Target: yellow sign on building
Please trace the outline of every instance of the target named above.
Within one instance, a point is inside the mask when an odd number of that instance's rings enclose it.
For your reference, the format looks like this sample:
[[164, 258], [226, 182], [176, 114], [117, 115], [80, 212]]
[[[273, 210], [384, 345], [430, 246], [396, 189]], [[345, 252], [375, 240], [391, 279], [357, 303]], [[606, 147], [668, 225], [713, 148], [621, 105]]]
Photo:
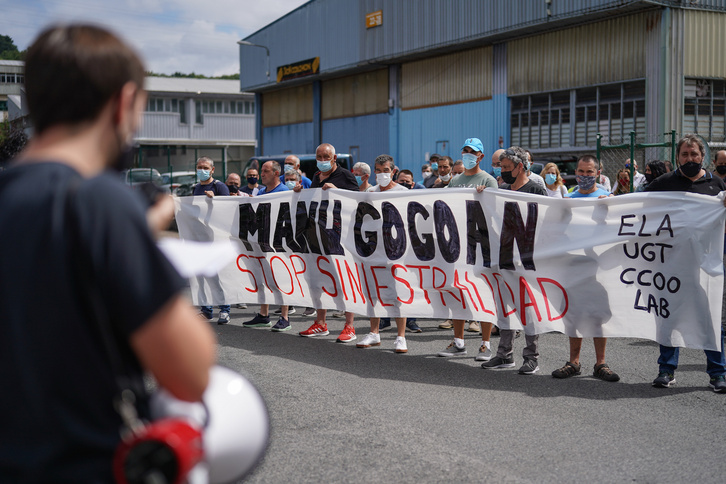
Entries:
[[374, 12], [366, 14], [366, 28], [370, 28], [382, 25], [382, 10], [379, 10]]

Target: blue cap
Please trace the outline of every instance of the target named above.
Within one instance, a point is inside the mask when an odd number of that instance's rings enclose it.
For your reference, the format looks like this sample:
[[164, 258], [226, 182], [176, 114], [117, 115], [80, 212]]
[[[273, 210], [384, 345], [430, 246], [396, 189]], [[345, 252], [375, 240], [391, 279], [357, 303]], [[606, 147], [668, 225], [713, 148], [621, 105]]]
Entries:
[[465, 142], [461, 149], [462, 150], [467, 146], [478, 152], [483, 152], [483, 146], [481, 141], [477, 138], [468, 138]]

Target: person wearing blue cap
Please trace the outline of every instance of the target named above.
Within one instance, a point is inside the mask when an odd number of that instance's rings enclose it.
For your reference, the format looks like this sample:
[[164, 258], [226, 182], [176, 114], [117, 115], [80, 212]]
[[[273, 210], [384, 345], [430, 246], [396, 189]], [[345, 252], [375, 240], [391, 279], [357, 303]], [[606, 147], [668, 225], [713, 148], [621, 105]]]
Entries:
[[447, 188], [475, 188], [479, 186], [483, 186], [497, 189], [498, 185], [495, 178], [480, 168], [480, 164], [484, 156], [482, 142], [477, 138], [468, 138], [465, 142], [461, 149], [461, 157], [465, 171], [450, 181]]
[[[480, 187], [497, 188], [498, 184], [495, 178], [480, 168], [480, 163], [484, 156], [482, 142], [477, 138], [467, 138], [461, 149], [462, 161], [464, 165], [465, 171], [451, 180], [446, 188], [473, 188]], [[464, 339], [465, 320], [461, 319], [452, 320], [454, 331], [454, 339], [446, 349], [436, 354], [441, 357], [464, 356], [468, 353], [465, 348]], [[488, 335], [491, 330], [491, 324], [483, 321], [483, 339], [480, 355], [476, 357], [478, 361], [488, 361], [491, 357], [491, 351], [488, 345]]]

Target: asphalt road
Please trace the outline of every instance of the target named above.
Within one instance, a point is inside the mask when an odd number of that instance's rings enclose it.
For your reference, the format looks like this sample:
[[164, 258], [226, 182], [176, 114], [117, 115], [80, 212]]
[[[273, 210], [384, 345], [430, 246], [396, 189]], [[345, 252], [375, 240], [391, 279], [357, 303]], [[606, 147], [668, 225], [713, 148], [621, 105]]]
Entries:
[[[468, 356], [450, 360], [434, 356], [449, 343], [453, 331], [438, 329], [439, 320], [418, 320], [425, 332], [408, 335], [408, 354], [394, 354], [395, 329], [382, 334], [382, 346], [365, 350], [335, 342], [344, 320], [329, 318], [330, 336], [304, 339], [296, 334], [310, 325], [314, 318], [291, 315], [292, 331], [283, 334], [241, 326], [254, 315], [257, 305], [246, 310], [232, 309], [232, 322], [224, 327], [212, 322], [218, 337], [220, 363], [246, 375], [257, 385], [267, 402], [272, 422], [271, 442], [263, 463], [244, 481], [252, 483], [330, 483], [547, 482], [568, 483], [635, 482], [639, 483], [724, 482], [726, 413], [726, 395], [713, 393], [709, 387], [703, 351], [683, 349], [675, 388], [655, 389], [650, 384], [657, 375], [658, 345], [647, 340], [610, 339], [606, 359], [622, 380], [612, 384], [591, 377], [595, 351], [589, 339], [583, 343], [582, 375], [565, 380], [552, 379], [551, 371], [563, 365], [568, 355], [568, 339], [559, 333], [540, 336], [540, 372], [533, 376], [517, 375], [524, 338], [515, 339], [516, 368], [504, 370], [483, 370], [475, 360], [480, 335], [467, 332]], [[355, 324], [359, 339], [368, 332], [368, 320], [358, 317]]]

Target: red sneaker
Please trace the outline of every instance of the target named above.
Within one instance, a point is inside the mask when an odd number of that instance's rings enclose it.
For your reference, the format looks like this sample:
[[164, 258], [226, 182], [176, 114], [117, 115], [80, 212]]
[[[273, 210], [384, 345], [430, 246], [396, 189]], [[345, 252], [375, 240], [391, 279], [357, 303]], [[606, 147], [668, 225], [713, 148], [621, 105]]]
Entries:
[[322, 325], [316, 321], [306, 330], [299, 333], [300, 336], [308, 337], [323, 336], [330, 334], [329, 333], [326, 322]]
[[341, 333], [337, 339], [337, 342], [345, 343], [348, 342], [353, 341], [357, 339], [354, 327], [350, 325], [345, 325]]

